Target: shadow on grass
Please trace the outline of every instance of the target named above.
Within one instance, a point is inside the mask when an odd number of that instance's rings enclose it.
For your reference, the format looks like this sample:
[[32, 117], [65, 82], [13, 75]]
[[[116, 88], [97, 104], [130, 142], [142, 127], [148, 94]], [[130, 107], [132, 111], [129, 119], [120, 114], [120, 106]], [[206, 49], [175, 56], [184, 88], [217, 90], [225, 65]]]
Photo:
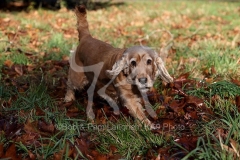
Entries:
[[3, 11], [28, 11], [32, 9], [36, 9], [41, 8], [52, 10], [59, 10], [61, 7], [61, 1], [63, 2], [67, 9], [74, 9], [76, 5], [84, 4], [87, 8], [89, 10], [96, 10], [113, 6], [119, 6], [124, 4], [124, 2], [117, 2], [113, 3], [111, 0], [99, 1], [84, 0], [1, 0], [0, 3], [0, 10]]

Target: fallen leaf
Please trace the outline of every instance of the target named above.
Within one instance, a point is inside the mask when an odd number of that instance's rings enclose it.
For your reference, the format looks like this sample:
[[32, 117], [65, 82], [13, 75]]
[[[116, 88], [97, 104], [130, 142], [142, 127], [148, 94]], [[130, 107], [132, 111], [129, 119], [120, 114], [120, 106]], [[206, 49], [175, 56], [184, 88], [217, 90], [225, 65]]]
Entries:
[[6, 151], [5, 156], [4, 154], [3, 158], [11, 158], [11, 160], [21, 160], [21, 158], [17, 155], [16, 150], [15, 144], [13, 142], [8, 149]]
[[109, 154], [112, 155], [116, 153], [117, 151], [117, 147], [114, 145], [110, 145], [109, 150], [110, 151]]
[[236, 105], [238, 109], [239, 113], [240, 111], [240, 96], [236, 96]]
[[9, 22], [11, 19], [7, 17], [3, 19], [3, 22]]
[[4, 66], [5, 65], [10, 68], [12, 68], [10, 67], [14, 64], [13, 63], [11, 60], [7, 60], [4, 62]]
[[197, 136], [185, 136], [178, 138], [174, 140], [176, 142], [187, 150], [190, 151], [196, 148], [197, 142], [199, 137]]
[[187, 80], [190, 74], [189, 72], [182, 74], [175, 79], [174, 82], [179, 82], [180, 81], [181, 82]]
[[23, 69], [21, 65], [16, 65], [15, 64], [14, 69], [21, 77], [23, 74]]
[[0, 143], [0, 159], [4, 154], [4, 144], [2, 143]]
[[40, 130], [46, 132], [53, 133], [55, 129], [55, 125], [54, 127], [53, 123], [49, 122], [51, 123], [46, 123], [45, 121], [39, 120], [38, 122], [38, 126]]
[[232, 147], [234, 151], [238, 158], [239, 156], [240, 158], [240, 146], [235, 140], [231, 139], [230, 140], [230, 144]]
[[39, 130], [38, 130], [37, 126], [37, 122], [36, 121], [30, 122], [32, 121], [28, 119], [26, 123], [24, 124], [24, 128], [25, 132], [29, 133], [33, 133], [31, 132], [35, 133], [45, 136], [49, 136], [49, 134], [45, 132], [43, 132]]
[[239, 86], [240, 86], [240, 81], [236, 79], [231, 79], [231, 82]]
[[161, 160], [161, 155], [159, 153], [155, 160]]
[[217, 73], [215, 67], [213, 66], [211, 66], [211, 74], [216, 74]]
[[64, 152], [63, 150], [62, 150], [58, 152], [53, 154], [53, 159], [56, 160], [62, 160]]
[[34, 145], [36, 147], [40, 147], [41, 145], [40, 141], [39, 143], [40, 134], [31, 132], [29, 133], [24, 134], [16, 139], [18, 140], [16, 141], [23, 143], [25, 145]]
[[30, 151], [28, 151], [28, 153], [30, 160], [35, 160], [36, 159], [36, 155], [35, 155]]
[[13, 32], [9, 32], [5, 33], [7, 36], [9, 41], [12, 42], [16, 40], [17, 34]]

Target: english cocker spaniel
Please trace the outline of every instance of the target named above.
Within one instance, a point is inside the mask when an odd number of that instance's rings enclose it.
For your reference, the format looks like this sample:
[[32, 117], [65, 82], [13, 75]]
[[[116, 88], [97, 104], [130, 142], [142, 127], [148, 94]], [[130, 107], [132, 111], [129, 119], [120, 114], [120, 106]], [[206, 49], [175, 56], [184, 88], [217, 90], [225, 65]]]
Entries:
[[77, 18], [77, 28], [79, 35], [79, 44], [76, 50], [72, 55], [70, 61], [70, 65], [67, 84], [68, 86], [65, 101], [70, 101], [75, 100], [74, 90], [81, 89], [88, 84], [91, 84], [87, 92], [88, 94], [87, 116], [91, 119], [95, 118], [92, 109], [93, 94], [97, 93], [106, 100], [114, 110], [114, 114], [119, 114], [119, 110], [118, 106], [124, 106], [128, 109], [130, 114], [145, 125], [151, 126], [151, 122], [144, 113], [143, 105], [144, 106], [149, 115], [156, 118], [156, 115], [147, 99], [146, 92], [153, 86], [154, 82], [158, 76], [163, 80], [169, 83], [173, 81], [173, 78], [171, 77], [166, 69], [162, 60], [155, 51], [148, 47], [140, 46], [136, 46], [125, 49], [115, 48], [109, 44], [94, 38], [90, 34], [86, 17], [86, 11], [85, 6], [81, 5], [76, 7], [75, 11]]

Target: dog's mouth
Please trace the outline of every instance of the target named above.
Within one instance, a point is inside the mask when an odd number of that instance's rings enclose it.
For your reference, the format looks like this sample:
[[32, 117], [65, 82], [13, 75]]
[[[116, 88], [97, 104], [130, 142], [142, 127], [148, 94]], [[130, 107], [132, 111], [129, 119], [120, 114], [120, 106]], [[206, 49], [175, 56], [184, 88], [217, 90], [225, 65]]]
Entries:
[[142, 92], [148, 92], [149, 91], [151, 87], [142, 87], [138, 89]]

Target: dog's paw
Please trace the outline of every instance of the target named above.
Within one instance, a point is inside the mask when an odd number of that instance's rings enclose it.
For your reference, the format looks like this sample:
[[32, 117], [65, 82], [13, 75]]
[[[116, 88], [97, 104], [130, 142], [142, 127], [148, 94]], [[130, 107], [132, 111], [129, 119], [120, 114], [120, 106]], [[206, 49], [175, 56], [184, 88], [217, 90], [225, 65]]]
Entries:
[[87, 116], [90, 121], [93, 121], [95, 119], [95, 115], [93, 111], [89, 111], [91, 112], [87, 112]]
[[65, 94], [64, 102], [68, 102], [76, 100], [75, 99], [75, 97], [74, 92], [70, 91], [67, 91], [66, 96]]
[[120, 113], [119, 109], [114, 109], [113, 113], [116, 115], [120, 115]]

